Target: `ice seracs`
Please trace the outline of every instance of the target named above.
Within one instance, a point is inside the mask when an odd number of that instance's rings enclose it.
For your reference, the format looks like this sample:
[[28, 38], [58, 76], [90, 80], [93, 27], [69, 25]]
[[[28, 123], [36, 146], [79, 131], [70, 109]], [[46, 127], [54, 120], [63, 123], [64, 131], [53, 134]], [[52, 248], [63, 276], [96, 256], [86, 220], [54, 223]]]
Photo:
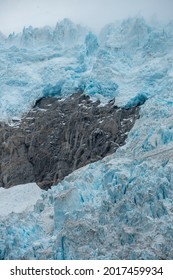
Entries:
[[6, 41], [5, 45], [1, 46], [0, 70], [1, 94], [1, 119], [5, 119], [14, 117], [20, 117], [23, 113], [28, 111], [36, 100], [46, 94], [61, 96], [72, 94], [78, 90], [82, 90], [87, 94], [101, 98], [104, 96], [107, 101], [115, 97], [118, 104], [124, 106], [131, 99], [144, 93], [149, 97], [162, 92], [164, 85], [164, 81], [166, 81], [166, 88], [171, 87], [172, 77], [170, 73], [168, 78], [167, 72], [171, 73], [172, 66], [172, 41], [171, 24], [163, 27], [158, 26], [150, 26], [141, 18], [133, 18], [115, 24], [107, 25], [98, 37], [85, 28], [75, 24], [69, 20], [65, 19], [57, 24], [55, 28], [46, 27], [42, 28], [35, 28], [31, 27], [25, 28], [21, 34], [12, 34]]

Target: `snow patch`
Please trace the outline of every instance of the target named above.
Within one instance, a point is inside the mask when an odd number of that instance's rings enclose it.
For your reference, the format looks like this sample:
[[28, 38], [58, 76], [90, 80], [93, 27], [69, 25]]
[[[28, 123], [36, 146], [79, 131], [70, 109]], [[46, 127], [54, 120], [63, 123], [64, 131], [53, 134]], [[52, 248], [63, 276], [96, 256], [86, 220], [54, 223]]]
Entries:
[[28, 184], [18, 185], [8, 189], [0, 188], [0, 216], [6, 216], [13, 212], [16, 213], [21, 213], [24, 211], [32, 211], [34, 208], [34, 206], [37, 201], [41, 196], [42, 191], [38, 186], [36, 183], [30, 183]]

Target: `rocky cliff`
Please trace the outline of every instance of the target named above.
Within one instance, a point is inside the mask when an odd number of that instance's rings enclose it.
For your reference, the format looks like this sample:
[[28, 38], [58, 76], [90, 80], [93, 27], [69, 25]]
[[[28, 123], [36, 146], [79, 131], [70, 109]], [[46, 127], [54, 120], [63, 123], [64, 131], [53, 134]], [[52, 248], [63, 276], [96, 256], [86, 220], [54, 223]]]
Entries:
[[32, 182], [36, 182], [41, 188], [46, 189], [59, 182], [67, 175], [73, 171], [87, 164], [101, 159], [106, 156], [115, 152], [117, 148], [125, 143], [128, 133], [133, 126], [135, 121], [139, 116], [139, 106], [128, 109], [116, 107], [114, 99], [106, 105], [101, 107], [99, 101], [94, 102], [90, 100], [90, 97], [81, 93], [77, 93], [65, 99], [60, 99], [52, 97], [42, 98], [37, 100], [32, 110], [20, 120], [14, 119], [10, 126], [1, 122], [0, 127], [0, 163], [0, 186], [6, 188], [19, 184]]

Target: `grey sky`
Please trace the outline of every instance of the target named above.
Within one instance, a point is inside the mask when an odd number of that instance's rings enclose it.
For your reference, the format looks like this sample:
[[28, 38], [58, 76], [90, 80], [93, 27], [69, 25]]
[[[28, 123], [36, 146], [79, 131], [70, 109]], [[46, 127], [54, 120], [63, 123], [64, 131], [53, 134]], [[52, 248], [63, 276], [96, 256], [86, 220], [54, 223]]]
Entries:
[[120, 19], [126, 18], [129, 16], [141, 15], [147, 18], [154, 16], [163, 21], [167, 21], [173, 18], [173, 0], [0, 0], [0, 31], [7, 35], [12, 31], [19, 32], [22, 30], [23, 26], [27, 26], [31, 25], [35, 27], [40, 27], [46, 25], [55, 25], [57, 21], [62, 19], [65, 17], [71, 18], [75, 22], [84, 24], [94, 28], [96, 30], [100, 29], [105, 24]]

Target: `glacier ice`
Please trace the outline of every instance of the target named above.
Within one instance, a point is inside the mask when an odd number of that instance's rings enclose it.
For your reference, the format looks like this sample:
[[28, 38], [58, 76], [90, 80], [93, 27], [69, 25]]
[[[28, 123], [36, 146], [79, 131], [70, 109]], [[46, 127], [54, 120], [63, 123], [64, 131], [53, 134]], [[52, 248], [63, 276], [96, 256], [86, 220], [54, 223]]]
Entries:
[[89, 32], [86, 36], [85, 40], [86, 50], [86, 54], [87, 56], [94, 55], [96, 52], [99, 46], [98, 41], [96, 35], [92, 34], [94, 33]]
[[[62, 97], [80, 88], [93, 97], [103, 97], [107, 100], [114, 98], [117, 105], [129, 107], [141, 103], [140, 116], [129, 134], [125, 146], [118, 149], [116, 153], [102, 160], [77, 170], [67, 177], [59, 184], [47, 192], [42, 192], [42, 196], [36, 203], [33, 211], [11, 214], [0, 218], [0, 259], [7, 259], [173, 259], [173, 204], [173, 95], [172, 91], [173, 79], [173, 44], [172, 22], [166, 26], [150, 26], [142, 19], [133, 18], [119, 23], [107, 25], [98, 37], [84, 32], [83, 41], [74, 47], [74, 40], [71, 46], [67, 48], [70, 26], [63, 38], [63, 46], [52, 41], [50, 45], [38, 46], [34, 51], [32, 47], [7, 47], [8, 42], [1, 45], [0, 66], [1, 79], [0, 94], [0, 104], [1, 118], [6, 119], [16, 116], [21, 116], [36, 99], [44, 95], [55, 94]], [[9, 39], [11, 46], [13, 40], [19, 44], [20, 36]], [[56, 31], [61, 30], [58, 24]], [[64, 21], [67, 25], [71, 23]]]
[[156, 94], [160, 94], [163, 99], [162, 89], [165, 88], [165, 92], [171, 88], [172, 78], [172, 41], [171, 24], [164, 27], [154, 27], [147, 25], [143, 19], [134, 18], [115, 24], [110, 24], [103, 29], [100, 35], [96, 36], [85, 28], [74, 24], [70, 20], [66, 19], [58, 23], [55, 28], [45, 27], [40, 29], [31, 27], [24, 28], [22, 33], [18, 34], [12, 34], [7, 38], [2, 40], [0, 47], [1, 54], [0, 57], [0, 105], [1, 119], [5, 120], [9, 120], [13, 117], [21, 117], [23, 113], [29, 110], [36, 100], [43, 96], [50, 94], [65, 96], [74, 93], [75, 91], [82, 90], [93, 97], [104, 96], [107, 101], [115, 97], [118, 105], [123, 106], [128, 103], [130, 99], [145, 93], [147, 97], [151, 97]]

